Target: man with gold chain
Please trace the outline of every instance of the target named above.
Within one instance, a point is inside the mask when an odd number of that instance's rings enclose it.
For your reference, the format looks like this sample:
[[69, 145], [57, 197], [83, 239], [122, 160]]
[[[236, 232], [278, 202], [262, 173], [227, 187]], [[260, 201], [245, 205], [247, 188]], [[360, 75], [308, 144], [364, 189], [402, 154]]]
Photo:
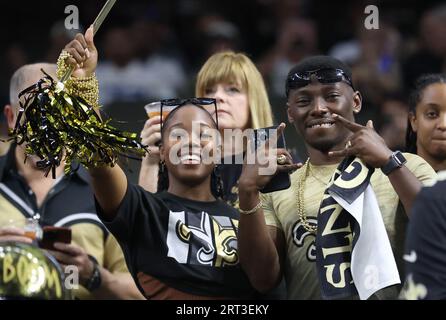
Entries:
[[[290, 71], [287, 78], [286, 87], [288, 120], [304, 139], [309, 157], [305, 164], [291, 175], [291, 185], [289, 189], [261, 195], [260, 191], [272, 177], [259, 174], [259, 165], [245, 165], [240, 181], [239, 190], [240, 207], [239, 244], [240, 260], [254, 287], [261, 291], [269, 291], [284, 275], [289, 299], [318, 299], [322, 297], [321, 274], [327, 278], [322, 280], [336, 289], [346, 285], [346, 275], [351, 262], [330, 272], [328, 265], [318, 270], [316, 264], [318, 248], [315, 238], [338, 233], [351, 240], [344, 247], [330, 248], [332, 252], [341, 253], [351, 259], [352, 247], [357, 241], [358, 234], [353, 233], [350, 224], [343, 225], [334, 212], [322, 231], [318, 232], [318, 219], [324, 211], [323, 204], [329, 196], [326, 189], [333, 184], [334, 174], [347, 159], [355, 158], [346, 172], [346, 177], [355, 171], [370, 173], [365, 179], [374, 192], [385, 229], [384, 238], [386, 231], [397, 265], [401, 263], [405, 228], [414, 198], [421, 187], [435, 179], [435, 172], [424, 160], [415, 155], [391, 151], [374, 129], [370, 120], [365, 127], [356, 123], [353, 116], [361, 111], [362, 99], [360, 93], [354, 90], [350, 68], [341, 62], [328, 56], [315, 56], [303, 60]], [[376, 298], [396, 298], [398, 286], [377, 292]], [[289, 169], [291, 158], [285, 163], [278, 161], [279, 170]], [[348, 229], [349, 233], [341, 233]]]

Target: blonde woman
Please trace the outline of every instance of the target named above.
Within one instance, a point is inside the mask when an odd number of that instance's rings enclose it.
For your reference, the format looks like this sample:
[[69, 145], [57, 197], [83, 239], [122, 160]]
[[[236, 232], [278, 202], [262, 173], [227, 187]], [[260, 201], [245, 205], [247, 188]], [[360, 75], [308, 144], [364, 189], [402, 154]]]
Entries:
[[[239, 129], [268, 127], [273, 125], [273, 120], [271, 108], [263, 79], [257, 68], [247, 56], [241, 53], [235, 53], [230, 51], [213, 54], [202, 67], [198, 74], [196, 85], [196, 96], [212, 97], [217, 99], [219, 109], [223, 108], [226, 102], [231, 111], [237, 112], [237, 118], [243, 112], [244, 116], [238, 121], [231, 126], [229, 121], [225, 121], [226, 117], [218, 117], [222, 120], [221, 127], [232, 129], [239, 128]], [[218, 89], [221, 89], [227, 93], [228, 102], [223, 95], [219, 95]], [[233, 100], [229, 101], [230, 98], [234, 98]]]
[[[238, 209], [238, 180], [242, 168], [241, 164], [232, 165], [233, 161], [227, 161], [228, 156], [233, 160], [243, 153], [243, 142], [239, 139], [225, 139], [224, 129], [238, 129], [243, 130], [251, 128], [255, 129], [272, 126], [273, 120], [271, 108], [263, 79], [261, 75], [251, 60], [245, 54], [226, 51], [212, 55], [202, 67], [198, 74], [196, 85], [196, 97], [204, 97], [215, 98], [218, 106], [217, 114], [221, 133], [223, 138], [223, 154], [225, 159], [219, 169], [223, 182], [223, 199]], [[139, 185], [151, 192], [156, 192], [157, 187], [159, 164], [159, 148], [155, 145], [160, 139], [160, 116], [147, 120], [141, 134], [142, 142], [150, 146], [151, 155], [145, 158], [142, 164], [139, 179]]]

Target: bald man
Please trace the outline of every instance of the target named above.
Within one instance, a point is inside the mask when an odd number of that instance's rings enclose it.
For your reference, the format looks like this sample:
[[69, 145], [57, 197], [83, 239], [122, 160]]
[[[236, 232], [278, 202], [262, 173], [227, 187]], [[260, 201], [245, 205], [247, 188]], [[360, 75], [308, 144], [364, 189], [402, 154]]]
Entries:
[[[25, 237], [23, 229], [17, 228], [25, 219], [32, 218], [42, 226], [70, 227], [72, 231], [72, 244], [55, 243], [56, 249], [50, 252], [63, 266], [74, 265], [79, 272], [79, 288], [74, 291], [75, 297], [82, 299], [143, 299], [127, 269], [122, 251], [115, 239], [101, 223], [96, 214], [93, 193], [90, 187], [88, 174], [82, 167], [69, 176], [64, 175], [64, 162], [56, 170], [56, 179], [44, 176], [44, 172], [37, 167], [36, 163], [40, 159], [36, 156], [28, 156], [25, 164], [24, 145], [12, 144], [6, 155], [0, 157], [0, 241], [16, 241], [31, 243], [32, 239]], [[10, 82], [10, 104], [5, 106], [4, 112], [9, 128], [14, 128], [19, 108], [19, 93], [39, 80], [43, 76], [42, 69], [56, 80], [56, 65], [43, 63], [22, 66], [13, 75]]]

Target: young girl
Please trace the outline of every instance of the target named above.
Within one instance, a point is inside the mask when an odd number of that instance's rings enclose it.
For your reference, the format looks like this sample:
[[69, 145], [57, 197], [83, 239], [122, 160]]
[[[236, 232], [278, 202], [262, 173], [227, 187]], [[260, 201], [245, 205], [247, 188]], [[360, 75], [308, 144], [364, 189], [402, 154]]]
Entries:
[[409, 121], [406, 139], [406, 148], [408, 152], [417, 154], [426, 160], [437, 172], [446, 169], [446, 75], [442, 74], [431, 74], [420, 77], [416, 82], [415, 90], [411, 93], [409, 101], [410, 108]]
[[[255, 129], [273, 126], [273, 120], [271, 108], [263, 79], [253, 62], [245, 54], [228, 51], [213, 54], [207, 61], [198, 73], [195, 92], [197, 97], [207, 97], [216, 99], [218, 107], [219, 126], [223, 139], [223, 159], [218, 171], [223, 183], [222, 199], [238, 209], [238, 182], [242, 168], [241, 163], [234, 164], [236, 157], [244, 152], [242, 140], [225, 139], [223, 129]], [[139, 177], [139, 185], [152, 192], [157, 191], [158, 166], [159, 162], [158, 149], [155, 144], [160, 138], [160, 117], [155, 117], [147, 120], [141, 135], [143, 143], [149, 146], [152, 153], [143, 160]], [[242, 155], [238, 159], [243, 159]]]
[[[168, 189], [154, 195], [139, 187], [128, 184], [126, 192], [119, 207], [112, 210], [106, 209], [98, 196], [99, 215], [109, 230], [115, 235], [122, 247], [130, 270], [146, 298], [164, 299], [248, 298], [253, 293], [248, 280], [238, 264], [236, 229], [238, 225], [238, 212], [222, 201], [215, 199], [211, 191], [211, 175], [214, 168], [213, 164], [203, 164], [199, 150], [206, 147], [212, 148], [210, 139], [203, 138], [210, 129], [216, 129], [216, 125], [209, 113], [200, 106], [186, 104], [175, 109], [167, 116], [163, 124], [160, 154], [168, 174], [169, 185]], [[179, 165], [172, 163], [171, 149], [178, 148], [178, 143], [183, 143], [182, 147], [190, 151], [185, 154], [179, 154]], [[200, 124], [200, 133], [193, 132], [192, 125], [194, 121]], [[173, 151], [175, 157], [178, 151]]]
[[[214, 140], [207, 137], [217, 126], [209, 112], [199, 105], [200, 101], [196, 99], [181, 100], [177, 107], [162, 121], [160, 156], [167, 171], [168, 189], [156, 194], [145, 191], [140, 187], [128, 183], [126, 176], [119, 166], [93, 168], [89, 169], [96, 200], [98, 215], [120, 244], [123, 250], [129, 269], [141, 292], [149, 299], [205, 299], [228, 298], [248, 298], [252, 296], [253, 290], [245, 274], [239, 266], [236, 235], [238, 223], [238, 212], [221, 200], [217, 200], [211, 191], [211, 178], [215, 164], [203, 161], [202, 151], [206, 146], [207, 150], [215, 150]], [[72, 56], [65, 61], [75, 67], [73, 77], [93, 77], [97, 61], [97, 52], [93, 42], [92, 31], [87, 31], [86, 37], [80, 34], [64, 48]]]

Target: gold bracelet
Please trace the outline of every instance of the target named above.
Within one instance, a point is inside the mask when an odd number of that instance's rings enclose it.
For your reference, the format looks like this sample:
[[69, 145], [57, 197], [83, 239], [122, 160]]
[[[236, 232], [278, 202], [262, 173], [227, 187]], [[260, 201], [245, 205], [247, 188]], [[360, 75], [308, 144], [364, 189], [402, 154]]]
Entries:
[[94, 74], [92, 76], [84, 78], [78, 78], [70, 77], [66, 84], [67, 91], [72, 94], [76, 96], [80, 97], [87, 101], [91, 106], [95, 108], [99, 107], [99, 88], [98, 81]]
[[[97, 108], [99, 107], [99, 83], [94, 72], [91, 76], [82, 78], [78, 78], [70, 77], [65, 84], [65, 87], [68, 93], [82, 98], [88, 102], [92, 107]], [[57, 75], [60, 79], [69, 68], [69, 66], [66, 62], [66, 58], [72, 57], [71, 54], [64, 50], [62, 50], [57, 62]]]
[[239, 211], [241, 214], [248, 215], [255, 213], [257, 210], [261, 208], [263, 204], [261, 200], [260, 200], [258, 204], [253, 208], [250, 210], [243, 210], [239, 208]]

